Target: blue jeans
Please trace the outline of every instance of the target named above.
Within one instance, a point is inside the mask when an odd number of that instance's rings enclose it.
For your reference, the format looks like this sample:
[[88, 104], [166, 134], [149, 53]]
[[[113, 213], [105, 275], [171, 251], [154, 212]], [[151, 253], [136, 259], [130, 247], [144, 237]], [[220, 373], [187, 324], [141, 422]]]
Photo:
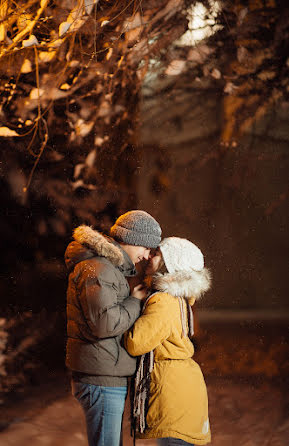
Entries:
[[121, 438], [121, 431], [122, 419], [127, 391], [127, 387], [106, 387], [83, 383], [72, 380], [72, 393], [79, 402], [83, 408], [86, 420], [86, 426], [89, 446], [118, 446], [122, 443]]
[[167, 438], [162, 438], [157, 440], [158, 445], [161, 446], [195, 446], [191, 443], [188, 443], [185, 441], [184, 440], [170, 437], [165, 437]]

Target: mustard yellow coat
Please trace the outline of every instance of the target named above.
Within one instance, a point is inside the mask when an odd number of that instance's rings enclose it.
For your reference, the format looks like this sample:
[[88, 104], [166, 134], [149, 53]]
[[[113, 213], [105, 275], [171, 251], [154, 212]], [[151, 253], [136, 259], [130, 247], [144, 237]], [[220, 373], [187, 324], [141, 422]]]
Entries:
[[[151, 376], [149, 406], [146, 418], [147, 428], [143, 434], [138, 434], [136, 438], [160, 438], [169, 437], [178, 438], [190, 443], [201, 445], [207, 444], [211, 440], [208, 413], [208, 402], [206, 386], [200, 367], [192, 358], [194, 351], [193, 344], [187, 336], [182, 335], [182, 327], [179, 300], [167, 292], [157, 292], [148, 301], [143, 314], [125, 336], [125, 347], [132, 356], [138, 356], [154, 350], [154, 366]], [[191, 299], [190, 304], [194, 303], [195, 299]]]

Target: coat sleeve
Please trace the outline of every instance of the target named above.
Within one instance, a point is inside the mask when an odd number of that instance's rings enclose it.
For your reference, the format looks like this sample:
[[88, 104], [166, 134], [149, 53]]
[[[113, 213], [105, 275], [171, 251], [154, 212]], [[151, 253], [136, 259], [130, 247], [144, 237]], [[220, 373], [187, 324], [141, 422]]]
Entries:
[[133, 325], [140, 313], [141, 307], [141, 301], [131, 296], [125, 298], [122, 302], [118, 302], [118, 297], [117, 288], [113, 282], [107, 279], [105, 274], [99, 273], [90, 277], [90, 274], [84, 274], [78, 284], [80, 292], [80, 305], [87, 323], [93, 336], [97, 338], [106, 338], [121, 335]]
[[125, 333], [124, 338], [124, 345], [130, 355], [134, 356], [138, 356], [149, 352], [161, 344], [170, 336], [172, 327], [171, 318], [168, 312], [166, 294], [162, 293], [157, 293], [150, 298], [143, 313], [128, 332]]

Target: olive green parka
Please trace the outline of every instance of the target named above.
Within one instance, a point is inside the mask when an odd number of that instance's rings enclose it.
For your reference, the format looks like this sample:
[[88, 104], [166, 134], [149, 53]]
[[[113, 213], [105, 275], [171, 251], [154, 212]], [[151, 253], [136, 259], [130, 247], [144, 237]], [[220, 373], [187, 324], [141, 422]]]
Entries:
[[139, 315], [141, 308], [141, 301], [129, 295], [130, 290], [126, 277], [135, 275], [135, 268], [130, 258], [118, 243], [87, 226], [79, 226], [74, 232], [74, 241], [68, 245], [65, 255], [65, 260], [69, 273], [67, 296], [67, 339], [66, 362], [67, 367], [72, 370], [74, 378], [92, 384], [117, 387], [127, 385], [127, 377], [133, 375], [136, 367], [136, 359], [129, 355], [122, 345], [122, 334], [131, 327]]

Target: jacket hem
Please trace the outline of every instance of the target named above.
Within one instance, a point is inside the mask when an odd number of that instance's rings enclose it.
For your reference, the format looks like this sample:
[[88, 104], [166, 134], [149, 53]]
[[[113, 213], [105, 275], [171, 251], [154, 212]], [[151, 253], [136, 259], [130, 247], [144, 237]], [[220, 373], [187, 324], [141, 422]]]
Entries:
[[174, 431], [167, 431], [163, 432], [153, 431], [155, 432], [151, 432], [140, 434], [136, 434], [136, 438], [139, 439], [151, 439], [164, 438], [168, 437], [177, 438], [186, 441], [186, 442], [198, 445], [203, 445], [207, 444], [211, 442], [211, 437], [209, 433], [204, 439], [203, 439], [192, 437], [187, 436]]
[[72, 371], [72, 378], [74, 381], [95, 385], [107, 387], [127, 387], [127, 377], [114, 377], [110, 376], [90, 375], [79, 372]]

